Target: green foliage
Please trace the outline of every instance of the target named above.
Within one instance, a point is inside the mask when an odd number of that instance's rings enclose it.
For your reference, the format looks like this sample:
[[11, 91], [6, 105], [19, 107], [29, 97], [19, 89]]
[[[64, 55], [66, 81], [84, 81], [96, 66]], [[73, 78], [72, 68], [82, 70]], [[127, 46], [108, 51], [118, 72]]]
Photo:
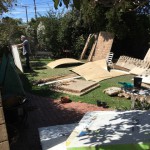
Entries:
[[9, 7], [11, 7], [13, 2], [17, 1], [15, 0], [0, 0], [0, 14], [4, 13], [2, 12], [7, 12]]
[[20, 20], [14, 19], [8, 17], [4, 18], [3, 19], [3, 23], [0, 24], [0, 49], [2, 54], [2, 51], [6, 51], [11, 44], [16, 44], [14, 43], [20, 42], [20, 35], [23, 34], [24, 27], [19, 25], [21, 25], [21, 24]]
[[45, 37], [45, 27], [42, 22], [40, 22], [37, 28], [37, 38], [40, 49], [41, 49], [44, 48], [42, 49], [46, 48]]
[[79, 58], [81, 53], [82, 53], [83, 48], [85, 44], [85, 40], [83, 36], [83, 35], [80, 36], [75, 39], [74, 45], [73, 43], [74, 56], [77, 58]]
[[102, 5], [98, 3], [98, 4], [93, 3], [93, 1], [85, 0], [84, 0], [81, 6], [80, 13], [81, 11], [81, 18], [83, 21], [84, 26], [88, 28], [90, 33], [97, 32], [104, 30], [105, 30], [106, 23], [106, 19], [105, 14], [108, 8], [103, 7]]
[[[142, 51], [146, 53], [150, 39], [149, 26], [150, 28], [150, 20], [146, 10], [149, 8], [148, 5], [147, 0], [137, 1], [138, 0], [131, 1], [127, 0], [117, 1], [112, 0], [106, 1], [102, 0], [98, 1], [90, 0], [76, 0], [72, 1], [68, 0], [54, 0], [55, 7], [61, 6], [63, 2], [68, 8], [72, 2], [72, 10], [58, 14], [53, 11], [48, 11], [46, 16], [37, 18], [37, 20], [31, 18], [31, 20], [26, 28], [26, 34], [29, 38], [31, 46], [32, 52], [39, 50], [44, 50], [52, 52], [53, 57], [57, 58], [64, 57], [63, 50], [70, 50], [72, 54], [71, 57], [78, 57], [81, 53], [87, 38], [90, 33], [97, 33], [101, 31], [108, 31], [114, 33], [116, 39], [119, 40], [119, 45], [123, 45], [119, 50], [125, 49], [129, 51], [125, 54], [138, 54]], [[9, 43], [16, 42], [20, 42], [18, 38], [22, 34], [24, 34], [24, 25], [20, 22], [15, 23], [9, 19], [8, 27], [3, 24], [0, 25], [1, 33], [1, 40], [0, 47], [5, 47]], [[40, 22], [42, 22], [43, 30], [40, 26]]]

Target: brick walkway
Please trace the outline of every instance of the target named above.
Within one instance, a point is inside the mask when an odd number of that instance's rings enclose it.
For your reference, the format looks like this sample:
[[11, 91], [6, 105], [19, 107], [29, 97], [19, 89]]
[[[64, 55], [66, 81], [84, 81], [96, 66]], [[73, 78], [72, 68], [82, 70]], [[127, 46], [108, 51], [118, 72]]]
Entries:
[[[27, 94], [28, 102], [24, 104], [28, 115], [27, 119], [23, 122], [18, 121], [14, 123], [7, 123], [8, 132], [11, 150], [41, 150], [40, 142], [39, 139], [38, 128], [43, 127], [54, 125], [66, 124], [73, 123], [80, 121], [80, 120], [87, 111], [101, 110], [105, 110], [104, 109], [93, 105], [89, 105], [84, 103], [78, 104], [74, 102], [66, 104], [60, 104], [58, 100], [51, 100], [50, 98], [46, 98], [35, 96], [36, 95]], [[75, 107], [73, 109], [71, 105]], [[79, 106], [80, 104], [81, 108], [80, 110]]]

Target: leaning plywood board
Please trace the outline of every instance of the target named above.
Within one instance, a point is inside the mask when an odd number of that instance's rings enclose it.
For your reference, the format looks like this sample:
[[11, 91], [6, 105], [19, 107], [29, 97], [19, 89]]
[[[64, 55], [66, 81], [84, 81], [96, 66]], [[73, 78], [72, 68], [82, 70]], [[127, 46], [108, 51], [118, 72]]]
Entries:
[[20, 57], [17, 46], [16, 45], [12, 45], [12, 52], [15, 64], [18, 68], [18, 70], [19, 68], [22, 73], [23, 71], [22, 64], [20, 58]]
[[100, 32], [98, 38], [94, 53], [93, 54], [92, 61], [100, 60], [102, 59], [106, 59], [107, 56], [111, 50], [111, 49], [113, 42], [113, 38], [114, 38], [113, 34], [108, 32], [102, 32], [104, 31]]
[[146, 150], [150, 149], [150, 116], [150, 111], [140, 111], [136, 110], [138, 111], [125, 111], [121, 112], [113, 111], [98, 111], [90, 112], [86, 113], [79, 123], [73, 131], [67, 140], [66, 143], [67, 150]]
[[54, 61], [47, 64], [47, 66], [53, 69], [54, 68], [61, 65], [70, 64], [80, 64], [84, 63], [80, 61], [75, 59], [69, 58], [61, 58], [63, 59], [59, 59]]
[[10, 150], [8, 141], [4, 141], [0, 143], [0, 150]]
[[92, 34], [89, 34], [88, 38], [85, 45], [80, 57], [80, 59], [83, 59], [87, 50], [88, 46], [90, 41], [93, 36]]
[[89, 81], [78, 79], [74, 79], [74, 80], [62, 82], [61, 83], [57, 83], [51, 86], [53, 87], [50, 89], [56, 91], [69, 94], [74, 95], [80, 96], [94, 89], [100, 85], [97, 82]]
[[146, 61], [150, 62], [150, 47], [149, 49], [145, 57], [144, 56], [144, 61]]

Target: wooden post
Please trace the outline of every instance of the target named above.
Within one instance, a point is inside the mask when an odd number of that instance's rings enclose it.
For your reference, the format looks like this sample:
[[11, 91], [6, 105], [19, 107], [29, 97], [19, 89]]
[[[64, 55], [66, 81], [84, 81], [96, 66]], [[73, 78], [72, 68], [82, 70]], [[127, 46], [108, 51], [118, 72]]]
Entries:
[[93, 53], [94, 55], [95, 48], [97, 44], [98, 36], [97, 34], [94, 35], [95, 39], [95, 40], [90, 53], [88, 59], [88, 61], [92, 61]]
[[80, 57], [80, 60], [83, 59], [87, 50], [89, 42], [91, 39], [93, 35], [94, 34], [89, 34], [88, 38], [85, 45]]

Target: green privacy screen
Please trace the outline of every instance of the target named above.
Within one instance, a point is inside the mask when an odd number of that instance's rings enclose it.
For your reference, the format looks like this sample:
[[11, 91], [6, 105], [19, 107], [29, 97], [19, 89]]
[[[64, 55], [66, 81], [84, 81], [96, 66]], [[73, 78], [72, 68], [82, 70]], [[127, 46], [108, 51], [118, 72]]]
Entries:
[[2, 94], [6, 95], [7, 94], [23, 95], [25, 94], [22, 83], [18, 74], [16, 70], [16, 67], [14, 63], [13, 59], [11, 55], [5, 56], [7, 55], [3, 55], [2, 62], [0, 68], [0, 84], [2, 87]]

